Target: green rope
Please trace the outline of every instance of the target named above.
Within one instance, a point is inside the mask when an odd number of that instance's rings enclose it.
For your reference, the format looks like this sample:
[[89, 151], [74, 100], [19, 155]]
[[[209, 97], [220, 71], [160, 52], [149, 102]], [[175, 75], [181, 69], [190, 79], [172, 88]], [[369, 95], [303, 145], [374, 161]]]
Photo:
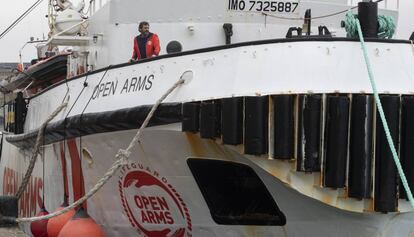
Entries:
[[370, 81], [377, 107], [383, 126], [387, 140], [393, 156], [394, 161], [396, 166], [403, 185], [410, 203], [414, 210], [414, 199], [409, 186], [405, 175], [398, 157], [393, 140], [392, 139], [383, 109], [379, 96], [373, 74], [372, 70], [367, 51], [361, 29], [360, 24], [358, 19], [356, 19], [356, 23], [358, 35], [361, 43], [368, 73]]
[[[394, 35], [396, 27], [395, 22], [393, 17], [381, 15], [379, 16], [378, 17], [378, 37], [382, 39], [390, 39]], [[347, 11], [346, 17], [344, 21], [345, 25], [345, 29], [347, 33], [347, 36], [353, 38], [358, 38], [358, 32], [357, 25], [356, 21], [358, 20], [357, 15], [354, 15], [351, 11]]]
[[352, 12], [350, 11], [348, 11], [345, 18], [345, 29], [347, 33], [347, 36], [351, 38], [356, 38], [358, 37], [358, 33], [356, 20], [358, 19], [356, 15], [352, 14]]
[[379, 16], [378, 17], [378, 25], [379, 23], [378, 34], [379, 38], [386, 39], [391, 39], [395, 32], [396, 27], [395, 22], [393, 17], [381, 15]]

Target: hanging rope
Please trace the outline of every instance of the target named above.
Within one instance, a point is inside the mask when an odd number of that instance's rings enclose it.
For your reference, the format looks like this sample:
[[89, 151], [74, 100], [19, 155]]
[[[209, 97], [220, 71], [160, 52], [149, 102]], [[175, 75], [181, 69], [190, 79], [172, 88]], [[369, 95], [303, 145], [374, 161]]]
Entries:
[[[308, 18], [304, 17], [287, 17], [275, 15], [264, 12], [260, 12], [260, 14], [274, 18], [284, 20], [302, 20], [300, 21], [307, 20], [313, 20], [327, 18], [345, 13], [346, 12], [353, 9], [355, 9], [359, 6], [355, 6], [348, 9], [337, 12], [336, 12], [329, 14], [313, 17]], [[255, 13], [257, 12], [253, 12], [251, 13]], [[244, 11], [239, 11], [242, 12]]]
[[378, 110], [383, 126], [388, 143], [390, 149], [392, 153], [393, 158], [403, 185], [410, 203], [414, 210], [414, 199], [411, 192], [409, 185], [403, 170], [393, 141], [390, 132], [386, 118], [383, 109], [382, 105], [377, 89], [371, 66], [368, 55], [361, 29], [360, 24], [358, 19], [356, 19], [356, 23], [358, 35], [362, 46], [364, 58], [366, 63], [366, 65], [368, 72], [369, 78], [374, 95]]
[[120, 149], [116, 155], [116, 160], [113, 164], [104, 175], [88, 193], [84, 196], [73, 203], [67, 207], [59, 211], [43, 216], [28, 218], [18, 218], [14, 221], [18, 222], [31, 222], [43, 220], [52, 218], [59, 215], [63, 214], [77, 207], [87, 200], [100, 190], [115, 173], [120, 167], [126, 163], [131, 153], [131, 151], [138, 142], [141, 136], [143, 129], [146, 128], [150, 120], [158, 107], [166, 98], [170, 94], [179, 86], [185, 82], [184, 77], [188, 71], [185, 71], [182, 75], [178, 81], [164, 94], [157, 101], [153, 106], [149, 113], [134, 137], [126, 150]]
[[40, 151], [40, 147], [43, 143], [44, 132], [47, 125], [51, 120], [55, 117], [68, 105], [68, 101], [69, 97], [67, 97], [66, 101], [56, 108], [56, 109], [46, 120], [41, 126], [38, 132], [36, 142], [34, 146], [34, 150], [28, 167], [26, 173], [20, 186], [16, 194], [17, 199], [20, 199], [29, 182], [29, 180], [33, 171], [38, 155]]
[[347, 36], [353, 38], [357, 38], [358, 36], [358, 34], [357, 23], [356, 23], [358, 19], [356, 15], [355, 15], [350, 11], [347, 12], [344, 22], [345, 24], [345, 29], [347, 33]]
[[[354, 6], [344, 10], [340, 11], [331, 13], [330, 14], [322, 15], [314, 17], [306, 18], [308, 17], [287, 17], [271, 14], [264, 12], [247, 12], [250, 13], [259, 13], [265, 16], [267, 16], [278, 19], [285, 20], [313, 20], [327, 18], [334, 16], [339, 15], [354, 9], [358, 8], [358, 6]], [[378, 0], [373, 2], [378, 3], [379, 3], [385, 0]], [[234, 11], [237, 12], [246, 13], [246, 11]]]
[[[380, 15], [379, 17], [378, 15], [378, 37], [382, 39], [391, 39], [393, 36], [395, 32], [396, 27], [394, 19], [392, 18], [393, 17]], [[345, 24], [345, 29], [348, 35], [348, 37], [354, 38], [358, 38], [358, 30], [357, 21], [359, 22], [358, 17], [355, 15], [350, 11], [347, 12], [344, 22]]]
[[390, 16], [380, 15], [378, 17], [378, 34], [379, 38], [386, 39], [391, 39], [395, 32], [396, 28], [395, 22], [393, 17]]

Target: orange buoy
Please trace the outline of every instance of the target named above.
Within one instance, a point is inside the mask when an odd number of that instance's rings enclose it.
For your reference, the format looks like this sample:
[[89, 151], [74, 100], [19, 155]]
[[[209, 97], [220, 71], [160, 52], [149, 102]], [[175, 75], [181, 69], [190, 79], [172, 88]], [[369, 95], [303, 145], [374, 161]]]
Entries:
[[[75, 213], [75, 210], [71, 210], [61, 215], [54, 217], [50, 219], [49, 220], [47, 224], [47, 229], [48, 237], [58, 237], [59, 233], [67, 222], [70, 220]], [[68, 206], [67, 199], [66, 197], [64, 202], [60, 207], [55, 210], [55, 212], [63, 209]]]
[[24, 64], [20, 63], [17, 65], [17, 69], [19, 72], [23, 72], [24, 68], [23, 69], [23, 65]]
[[103, 231], [99, 225], [91, 218], [83, 208], [80, 208], [68, 223], [64, 226], [59, 235], [59, 237], [106, 237], [105, 233]]
[[[48, 237], [47, 228], [48, 220], [42, 220], [38, 221], [32, 222], [30, 226], [32, 234], [35, 237]], [[46, 207], [42, 206], [40, 212], [35, 216], [43, 216], [49, 214], [45, 208]]]

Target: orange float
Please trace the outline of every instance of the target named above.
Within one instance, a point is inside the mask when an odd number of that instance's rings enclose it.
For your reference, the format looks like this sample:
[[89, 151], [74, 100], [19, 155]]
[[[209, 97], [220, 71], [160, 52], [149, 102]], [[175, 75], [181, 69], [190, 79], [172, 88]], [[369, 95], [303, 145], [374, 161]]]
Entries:
[[[64, 226], [72, 217], [75, 213], [75, 210], [71, 210], [61, 215], [54, 217], [50, 219], [49, 220], [47, 224], [47, 229], [48, 237], [58, 237], [60, 232]], [[54, 212], [59, 211], [63, 209], [68, 206], [67, 200], [65, 197], [65, 200], [63, 204], [58, 208]]]
[[99, 225], [91, 218], [83, 208], [80, 208], [72, 218], [63, 228], [60, 233], [58, 237], [106, 237], [105, 233], [103, 231]]
[[23, 72], [24, 70], [23, 65], [24, 64], [20, 63], [17, 65], [17, 69], [19, 72]]
[[[39, 220], [41, 221], [36, 221], [31, 223], [30, 226], [32, 234], [35, 237], [48, 237], [47, 226], [48, 224], [48, 220]], [[49, 214], [45, 208], [44, 205], [36, 216], [43, 216]]]

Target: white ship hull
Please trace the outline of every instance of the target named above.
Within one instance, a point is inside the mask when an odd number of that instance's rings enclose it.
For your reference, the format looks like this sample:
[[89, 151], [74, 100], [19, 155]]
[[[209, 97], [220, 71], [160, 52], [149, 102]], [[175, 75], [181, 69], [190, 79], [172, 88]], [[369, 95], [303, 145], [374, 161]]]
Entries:
[[[34, 139], [40, 126], [53, 111], [69, 96], [69, 105], [47, 126], [42, 159], [38, 160], [31, 182], [20, 202], [20, 216], [34, 216], [42, 204], [42, 192], [47, 210], [52, 211], [62, 203], [64, 195], [68, 194], [70, 203], [77, 200], [89, 190], [112, 164], [119, 149], [125, 148], [155, 101], [186, 72], [193, 75], [166, 99], [160, 112], [144, 132], [140, 145], [134, 149], [130, 162], [108, 182], [100, 192], [85, 204], [89, 213], [105, 230], [108, 236], [351, 236], [408, 236], [414, 232], [414, 227], [410, 224], [414, 218], [413, 213], [401, 213], [409, 210], [408, 202], [399, 198], [396, 212], [385, 214], [374, 212], [374, 197], [361, 200], [347, 197], [347, 188], [333, 189], [324, 187], [322, 172], [297, 172], [298, 159], [294, 155], [287, 160], [272, 160], [274, 135], [271, 131], [275, 113], [269, 104], [267, 143], [269, 151], [258, 155], [247, 155], [243, 145], [223, 145], [222, 139], [202, 139], [198, 133], [183, 132], [181, 127], [183, 103], [208, 101], [236, 97], [254, 97], [285, 94], [297, 96], [319, 94], [324, 96], [341, 93], [347, 97], [371, 92], [365, 71], [358, 42], [340, 39], [336, 40], [280, 40], [248, 43], [165, 56], [133, 64], [118, 65], [62, 82], [30, 99], [25, 126], [25, 134], [4, 136], [0, 168], [3, 179], [0, 183], [4, 195], [14, 195], [28, 164]], [[198, 160], [212, 159], [244, 164], [254, 170], [286, 218], [286, 224], [226, 224], [218, 223], [188, 163], [191, 158]], [[410, 81], [414, 76], [411, 45], [403, 41], [394, 41], [388, 44], [380, 41], [368, 43], [370, 55], [375, 62], [380, 94], [410, 94], [414, 89]], [[136, 172], [148, 182], [140, 185], [138, 180], [126, 181], [128, 175]], [[295, 139], [296, 149], [302, 143]], [[322, 129], [327, 123], [321, 119]], [[211, 170], [211, 177], [215, 176], [215, 170]], [[321, 145], [325, 138], [321, 134]]]
[[[125, 166], [99, 193], [87, 202], [87, 211], [104, 229], [108, 236], [137, 236], [141, 229], [132, 226], [122, 202], [123, 198], [119, 188], [119, 183], [127, 173], [133, 170], [143, 170], [153, 175], [156, 173], [160, 179], [171, 185], [182, 199], [188, 209], [191, 231], [187, 228], [181, 216], [174, 216], [174, 224], [171, 229], [186, 228], [186, 236], [344, 236], [408, 236], [414, 231], [411, 223], [414, 217], [412, 213], [401, 214], [395, 213], [391, 214], [369, 213], [362, 214], [339, 210], [314, 199], [304, 196], [262, 169], [255, 164], [254, 160], [239, 153], [230, 147], [221, 145], [216, 142], [199, 138], [198, 135], [182, 132], [179, 123], [166, 126], [159, 126], [147, 129], [144, 133], [140, 146], [134, 149], [129, 165]], [[255, 170], [270, 192], [281, 210], [286, 216], [287, 221], [286, 226], [219, 225], [212, 219], [209, 209], [187, 165], [187, 158], [217, 159], [246, 164]], [[106, 133], [82, 137], [82, 150], [79, 139], [67, 141], [65, 157], [67, 166], [69, 198], [70, 202], [79, 197], [85, 190], [89, 190], [112, 163], [118, 148], [125, 146], [135, 134], [136, 130]], [[33, 179], [44, 185], [46, 209], [50, 211], [55, 209], [62, 203], [64, 191], [64, 179], [62, 173], [62, 153], [63, 141], [46, 146], [42, 157], [46, 162], [44, 180], [41, 159], [36, 166]], [[13, 178], [22, 176], [27, 159], [24, 154], [17, 151], [5, 143], [2, 157], [14, 157], [10, 159], [2, 159], [3, 194], [14, 194], [8, 185], [16, 187]], [[34, 180], [20, 203], [20, 216], [35, 216], [41, 202], [43, 186], [36, 186]], [[87, 149], [92, 159], [82, 158], [81, 165], [82, 182], [74, 178], [80, 170], [74, 171], [77, 155], [68, 151], [77, 147], [76, 152]], [[168, 193], [158, 189], [149, 187], [146, 191], [138, 190], [128, 190], [138, 194], [151, 193], [155, 196], [169, 198]], [[148, 229], [162, 229], [163, 224], [147, 224]], [[137, 212], [133, 214], [140, 218], [139, 207], [131, 207]], [[26, 232], [30, 233], [29, 225], [23, 225]], [[177, 212], [171, 205], [171, 213]], [[214, 169], [210, 173], [214, 177]], [[83, 182], [85, 186], [79, 187]]]

